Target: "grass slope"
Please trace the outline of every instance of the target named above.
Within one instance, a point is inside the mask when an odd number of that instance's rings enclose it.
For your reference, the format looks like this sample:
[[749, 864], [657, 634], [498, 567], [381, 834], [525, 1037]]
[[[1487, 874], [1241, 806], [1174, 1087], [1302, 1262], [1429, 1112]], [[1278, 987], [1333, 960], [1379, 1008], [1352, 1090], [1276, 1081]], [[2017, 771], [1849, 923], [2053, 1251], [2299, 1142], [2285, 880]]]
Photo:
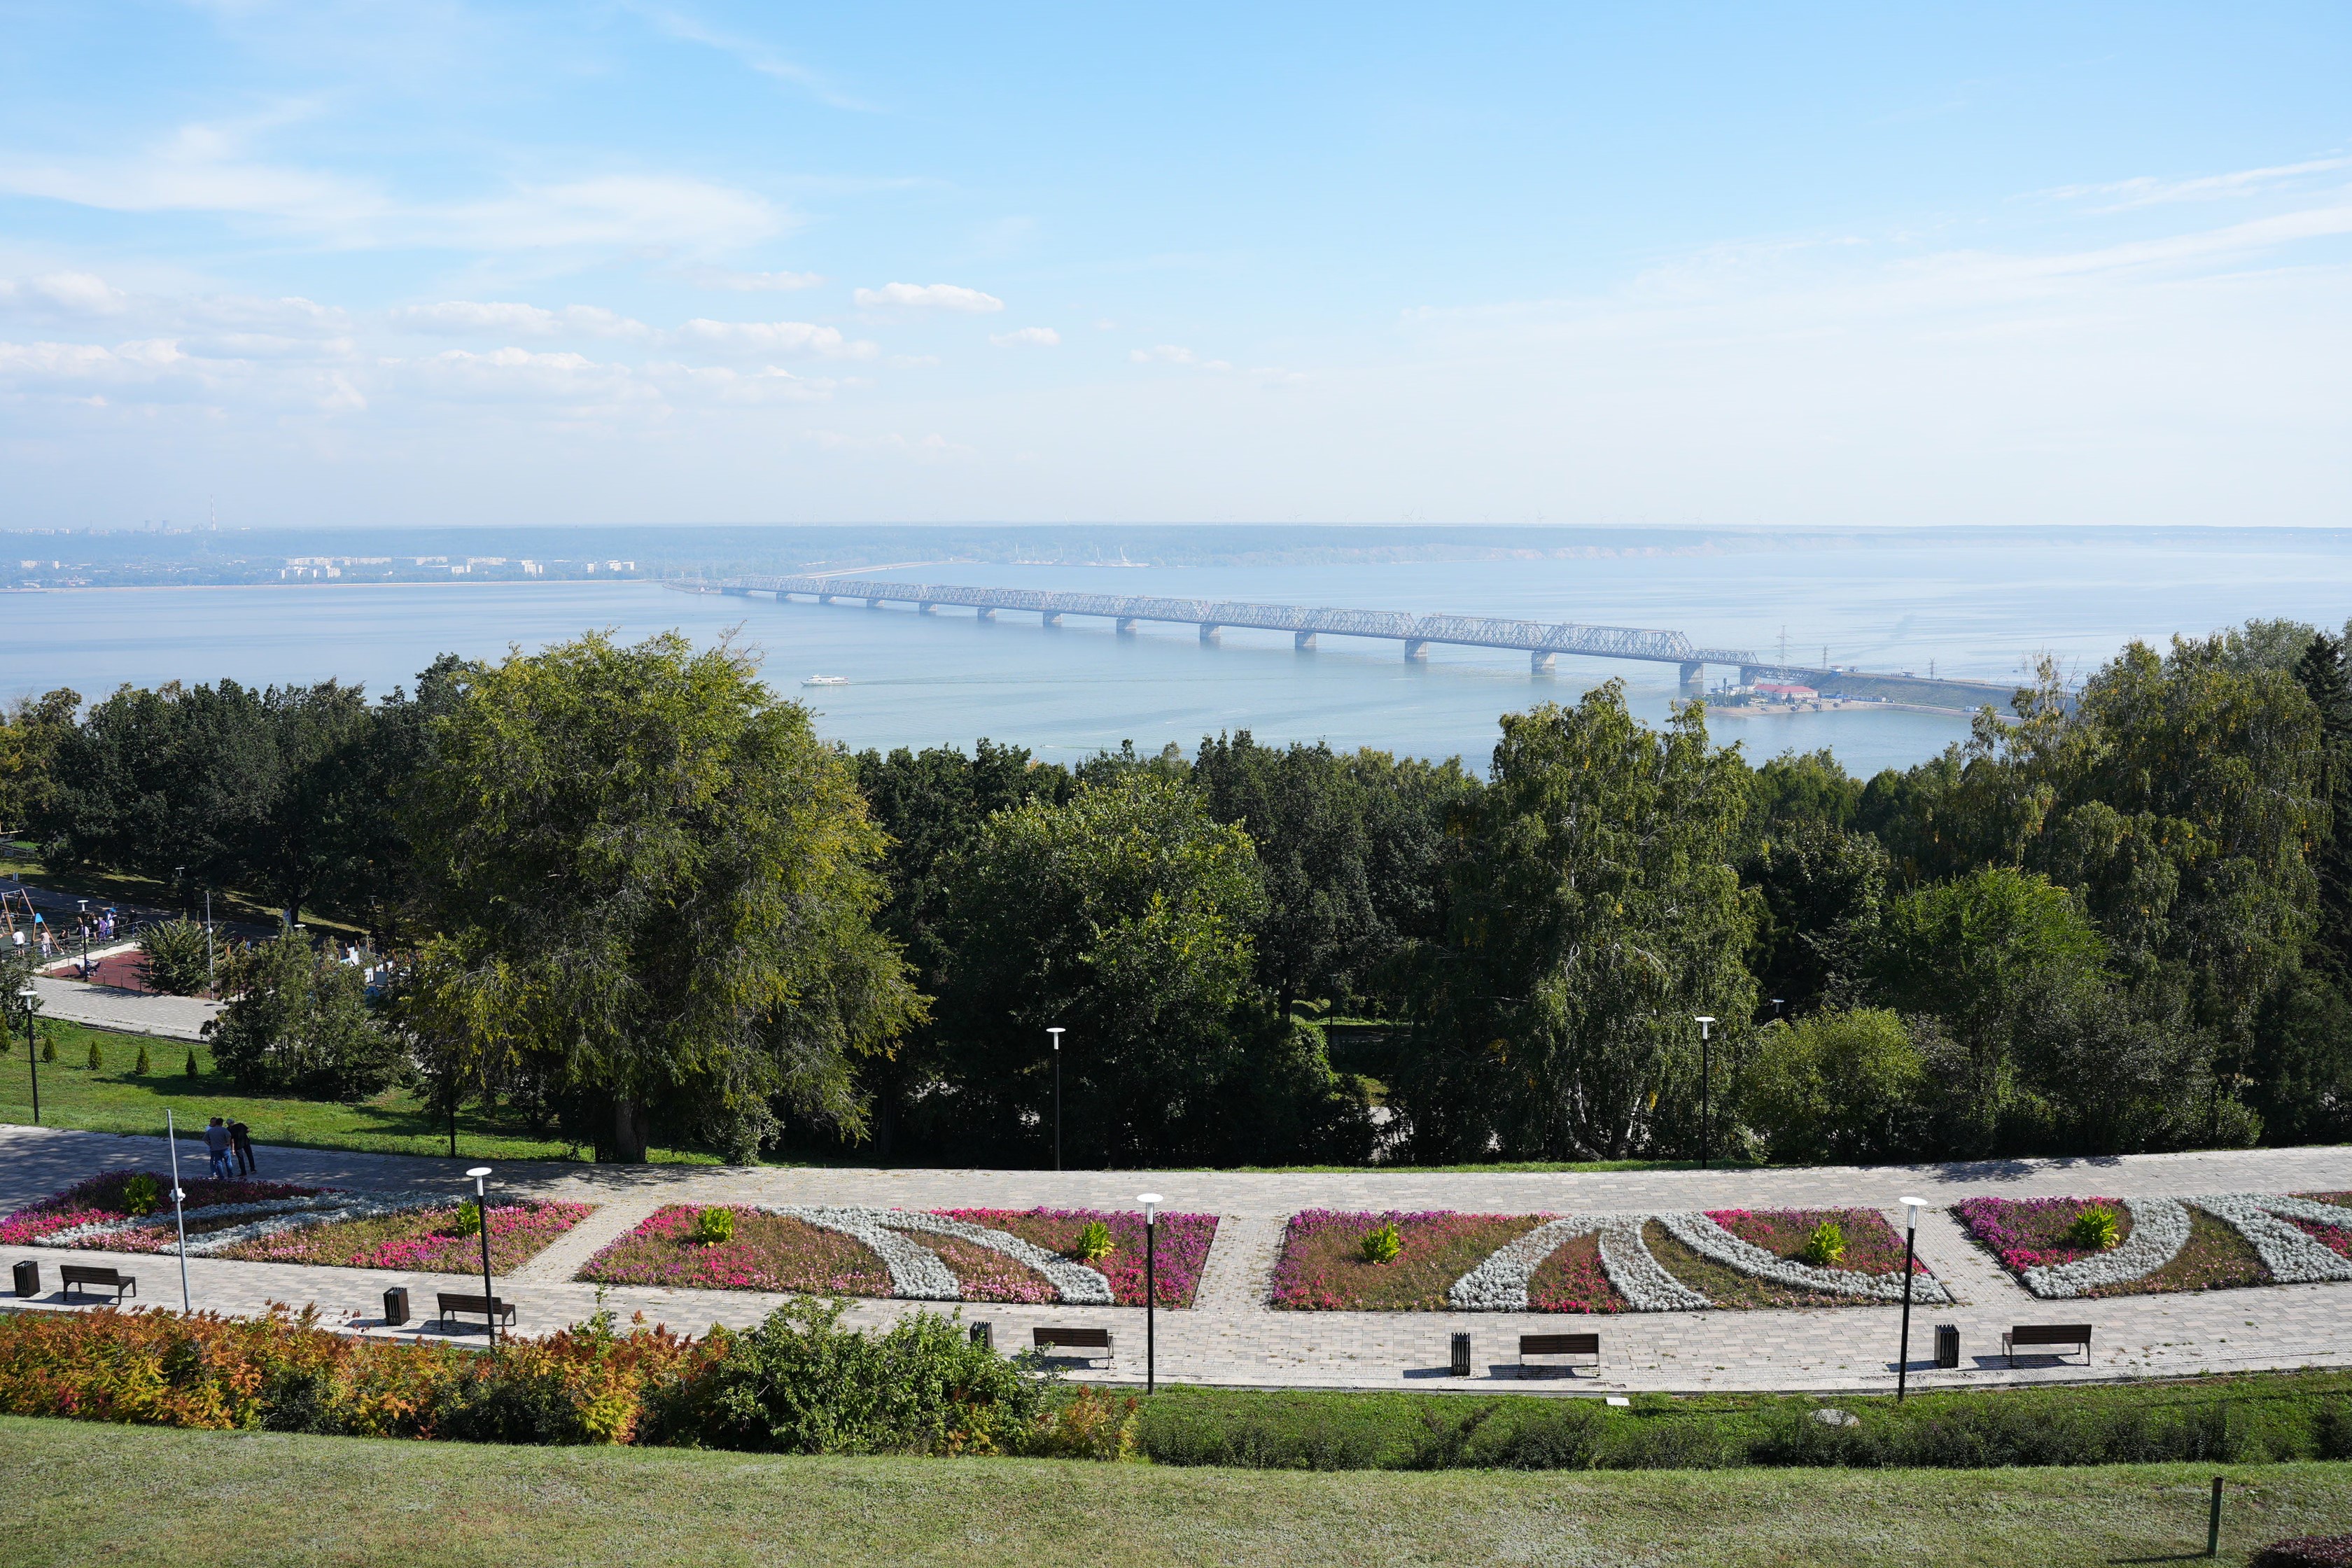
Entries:
[[[0, 1468], [14, 1479], [0, 1521], [0, 1560], [25, 1568], [233, 1561], [244, 1568], [316, 1563], [563, 1568], [581, 1563], [677, 1568], [747, 1564], [1097, 1564], [1108, 1562], [1291, 1565], [1486, 1563], [1676, 1565], [1884, 1564], [2045, 1568], [2201, 1556], [2209, 1468], [2178, 1466], [2001, 1471], [1328, 1474], [1244, 1472], [1011, 1460], [805, 1459], [672, 1451], [467, 1447], [263, 1434], [188, 1432], [0, 1417]], [[2352, 1515], [2352, 1466], [2314, 1464], [2233, 1468], [2225, 1516], [2223, 1563], [2273, 1539], [2338, 1527]]]
[[[195, 1046], [199, 1074], [192, 1079], [184, 1071], [190, 1047], [183, 1043], [118, 1034], [52, 1019], [59, 1059], [39, 1064], [41, 1121], [46, 1126], [162, 1136], [169, 1106], [183, 1128], [200, 1128], [211, 1114], [247, 1122], [256, 1143], [404, 1154], [447, 1155], [446, 1121], [407, 1091], [395, 1089], [358, 1106], [247, 1094], [215, 1068], [208, 1049]], [[458, 1115], [458, 1154], [505, 1161], [567, 1158], [567, 1147], [559, 1140], [533, 1137], [519, 1118], [486, 1118], [476, 1109]], [[21, 1031], [0, 1060], [0, 1122], [31, 1123], [30, 1079]], [[715, 1155], [656, 1148], [649, 1155], [655, 1163], [716, 1163]], [[143, 1043], [154, 1069], [143, 1077], [132, 1071]], [[100, 1044], [104, 1065], [95, 1070], [86, 1065], [90, 1041]]]

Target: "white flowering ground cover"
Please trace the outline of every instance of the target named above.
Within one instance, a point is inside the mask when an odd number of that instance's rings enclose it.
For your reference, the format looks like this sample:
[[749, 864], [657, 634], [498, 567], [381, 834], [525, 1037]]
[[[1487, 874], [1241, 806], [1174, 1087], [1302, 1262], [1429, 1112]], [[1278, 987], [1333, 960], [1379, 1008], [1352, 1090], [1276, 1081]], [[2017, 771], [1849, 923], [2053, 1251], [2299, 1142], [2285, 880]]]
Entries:
[[[2111, 1198], [1967, 1199], [1954, 1208], [1974, 1240], [1990, 1251], [2036, 1297], [2053, 1300], [2232, 1288], [2268, 1284], [2352, 1281], [2352, 1208], [2310, 1196], [2225, 1192], [2182, 1198]], [[2089, 1248], [2074, 1229], [2080, 1215], [2095, 1207], [2109, 1210], [2123, 1223], [2123, 1234], [2112, 1247]]]

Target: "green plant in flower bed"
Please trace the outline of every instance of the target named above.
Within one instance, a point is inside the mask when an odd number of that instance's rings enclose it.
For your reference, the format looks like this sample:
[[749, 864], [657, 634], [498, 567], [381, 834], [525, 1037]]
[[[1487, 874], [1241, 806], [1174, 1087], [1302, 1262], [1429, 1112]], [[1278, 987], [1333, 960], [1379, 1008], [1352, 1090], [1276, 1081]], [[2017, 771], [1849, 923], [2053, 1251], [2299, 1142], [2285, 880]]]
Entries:
[[1528, 1308], [1535, 1311], [1608, 1314], [1631, 1310], [1631, 1305], [1608, 1278], [1600, 1258], [1598, 1235], [1589, 1234], [1569, 1238], [1531, 1273], [1528, 1287]]
[[1801, 1255], [1803, 1260], [1817, 1267], [1827, 1268], [1837, 1267], [1842, 1263], [1846, 1252], [1846, 1244], [1842, 1227], [1834, 1220], [1823, 1219], [1814, 1228]]
[[446, 1233], [458, 1236], [472, 1235], [478, 1231], [481, 1224], [481, 1209], [475, 1200], [467, 1199], [458, 1205], [453, 1215], [446, 1220]]
[[[1548, 1215], [1473, 1215], [1444, 1211], [1376, 1214], [1312, 1209], [1291, 1216], [1273, 1278], [1271, 1303], [1278, 1309], [1318, 1310], [1445, 1310], [1450, 1285], [1495, 1251], [1551, 1217]], [[1392, 1262], [1368, 1262], [1361, 1245], [1369, 1230], [1392, 1226], [1400, 1247]]]
[[1393, 1222], [1377, 1227], [1363, 1237], [1359, 1245], [1360, 1254], [1364, 1261], [1375, 1265], [1384, 1265], [1394, 1262], [1402, 1249], [1399, 1232]]
[[2064, 1239], [2067, 1246], [2087, 1252], [2113, 1249], [2117, 1246], [2122, 1235], [2116, 1210], [2104, 1205], [2091, 1205], [2080, 1210], [2068, 1228]]
[[580, 1272], [578, 1279], [603, 1283], [810, 1292], [828, 1296], [889, 1297], [892, 1279], [881, 1259], [851, 1237], [791, 1217], [749, 1209], [733, 1210], [734, 1237], [724, 1244], [705, 1244], [695, 1239], [705, 1208], [681, 1205], [663, 1206], [629, 1234], [605, 1247]]
[[[228, 1246], [213, 1256], [230, 1259], [451, 1273], [472, 1273], [479, 1268], [479, 1210], [468, 1226], [463, 1211], [475, 1207], [469, 1199], [464, 1204], [304, 1226]], [[492, 1268], [502, 1272], [520, 1266], [590, 1213], [588, 1205], [536, 1200], [490, 1206], [488, 1226]]]
[[1070, 1256], [1078, 1261], [1090, 1265], [1097, 1263], [1110, 1253], [1113, 1244], [1109, 1228], [1104, 1221], [1097, 1219], [1086, 1222], [1070, 1250]]
[[736, 1227], [734, 1210], [723, 1205], [710, 1205], [702, 1209], [696, 1218], [693, 1238], [696, 1243], [705, 1246], [723, 1245], [733, 1240]]

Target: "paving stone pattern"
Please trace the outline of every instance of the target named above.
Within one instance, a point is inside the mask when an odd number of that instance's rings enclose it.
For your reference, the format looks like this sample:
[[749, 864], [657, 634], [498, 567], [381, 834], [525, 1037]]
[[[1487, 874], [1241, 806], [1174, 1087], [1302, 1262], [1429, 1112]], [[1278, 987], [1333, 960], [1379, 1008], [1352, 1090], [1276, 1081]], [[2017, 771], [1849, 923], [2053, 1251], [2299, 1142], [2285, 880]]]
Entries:
[[[1961, 1303], [1914, 1311], [1911, 1380], [1916, 1387], [2352, 1364], [2352, 1285], [2309, 1285], [2039, 1303], [1966, 1238], [1948, 1206], [1969, 1195], [2155, 1194], [2352, 1189], [2352, 1147], [1902, 1167], [1554, 1175], [1361, 1171], [1329, 1174], [608, 1167], [540, 1162], [499, 1169], [498, 1190], [599, 1205], [589, 1219], [498, 1287], [519, 1304], [523, 1331], [546, 1331], [593, 1310], [596, 1289], [569, 1278], [591, 1255], [665, 1203], [869, 1204], [907, 1207], [1133, 1207], [1136, 1192], [1159, 1190], [1169, 1208], [1222, 1216], [1194, 1309], [1159, 1313], [1159, 1373], [1164, 1381], [1241, 1385], [1576, 1392], [1654, 1390], [1885, 1390], [1894, 1384], [1899, 1307], [1647, 1314], [1570, 1319], [1551, 1314], [1308, 1313], [1270, 1310], [1266, 1283], [1288, 1215], [1310, 1207], [1526, 1213], [1666, 1208], [1875, 1206], [1899, 1227], [1901, 1195], [1926, 1197], [1919, 1253]], [[318, 1304], [329, 1321], [375, 1333], [383, 1289], [404, 1282], [425, 1313], [436, 1290], [479, 1289], [478, 1279], [190, 1258], [190, 1295], [197, 1309], [250, 1314], [275, 1301]], [[15, 1127], [0, 1129], [0, 1209], [17, 1207], [103, 1168], [163, 1168], [163, 1140]], [[467, 1161], [264, 1147], [260, 1173], [275, 1178], [369, 1190], [463, 1192]], [[1032, 1326], [1051, 1322], [1113, 1327], [1118, 1360], [1081, 1375], [1136, 1383], [1143, 1377], [1140, 1310], [965, 1303], [962, 1316], [993, 1321], [999, 1345], [1026, 1344]], [[754, 1322], [782, 1299], [766, 1293], [612, 1287], [605, 1298], [614, 1311], [687, 1330]], [[1517, 1334], [1597, 1329], [1604, 1348], [1601, 1374], [1514, 1376]], [[2012, 1370], [1999, 1356], [1999, 1333], [2014, 1322], [2084, 1321], [2095, 1327], [2091, 1367], [2032, 1357]], [[122, 1258], [150, 1304], [179, 1304], [175, 1258]], [[1957, 1373], [1927, 1368], [1936, 1321], [1959, 1325], [1963, 1363]], [[859, 1300], [849, 1309], [853, 1324], [883, 1324], [917, 1304]], [[1473, 1334], [1474, 1377], [1445, 1375], [1450, 1333]], [[27, 1257], [42, 1262], [51, 1304], [58, 1250], [0, 1247], [0, 1267]], [[200, 1144], [184, 1142], [183, 1172], [201, 1172]]]

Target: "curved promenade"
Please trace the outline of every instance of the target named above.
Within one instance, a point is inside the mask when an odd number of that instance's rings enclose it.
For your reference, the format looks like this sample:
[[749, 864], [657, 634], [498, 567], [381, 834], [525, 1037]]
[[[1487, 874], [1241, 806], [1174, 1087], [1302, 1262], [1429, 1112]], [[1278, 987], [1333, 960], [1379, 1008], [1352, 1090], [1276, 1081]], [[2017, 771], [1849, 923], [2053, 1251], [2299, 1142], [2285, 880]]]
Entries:
[[[505, 1190], [599, 1205], [580, 1226], [499, 1286], [519, 1304], [522, 1331], [545, 1331], [593, 1311], [596, 1289], [569, 1278], [594, 1252], [664, 1204], [717, 1202], [940, 1207], [1133, 1206], [1136, 1193], [1157, 1190], [1172, 1210], [1217, 1213], [1221, 1223], [1193, 1309], [1159, 1313], [1159, 1373], [1163, 1381], [1240, 1385], [1502, 1391], [1888, 1390], [1894, 1383], [1899, 1307], [1640, 1313], [1601, 1318], [1507, 1313], [1297, 1312], [1266, 1307], [1267, 1281], [1287, 1215], [1309, 1207], [1515, 1213], [1727, 1207], [1874, 1207], [1900, 1226], [1899, 1196], [1914, 1193], [1937, 1206], [1922, 1219], [1920, 1254], [1960, 1305], [1914, 1310], [1911, 1384], [1926, 1387], [2352, 1364], [2352, 1284], [2290, 1285], [2063, 1302], [2035, 1300], [1965, 1237], [1946, 1208], [1965, 1196], [2132, 1195], [2352, 1189], [2352, 1146], [1899, 1167], [1570, 1174], [1369, 1171], [1322, 1174], [1165, 1171], [1143, 1173], [510, 1165], [494, 1178]], [[436, 1289], [478, 1289], [454, 1277], [191, 1258], [187, 1268], [195, 1306], [236, 1314], [306, 1302], [364, 1331], [386, 1287], [406, 1282], [421, 1310]], [[163, 1168], [162, 1139], [0, 1127], [0, 1210], [16, 1208], [105, 1168]], [[362, 1190], [457, 1193], [470, 1161], [263, 1148], [261, 1175]], [[684, 1330], [754, 1321], [782, 1298], [751, 1291], [613, 1288], [612, 1308]], [[966, 1303], [963, 1315], [994, 1321], [999, 1345], [1024, 1344], [1036, 1322], [1102, 1324], [1117, 1331], [1121, 1354], [1109, 1380], [1142, 1380], [1140, 1310]], [[2021, 1321], [2090, 1321], [2096, 1331], [2091, 1367], [2006, 1366], [1998, 1355], [2000, 1331]], [[1605, 1347], [1601, 1377], [1514, 1379], [1511, 1361], [1519, 1332], [1599, 1331]], [[52, 1295], [60, 1260], [111, 1261], [139, 1277], [142, 1304], [178, 1304], [176, 1259], [0, 1247], [0, 1265], [36, 1258]], [[1927, 1369], [1933, 1323], [1957, 1322], [1963, 1353], [1958, 1373]], [[1449, 1335], [1473, 1334], [1474, 1377], [1445, 1376]], [[857, 1301], [851, 1322], [885, 1322], [914, 1303]], [[182, 1147], [184, 1174], [202, 1172], [200, 1146]]]

